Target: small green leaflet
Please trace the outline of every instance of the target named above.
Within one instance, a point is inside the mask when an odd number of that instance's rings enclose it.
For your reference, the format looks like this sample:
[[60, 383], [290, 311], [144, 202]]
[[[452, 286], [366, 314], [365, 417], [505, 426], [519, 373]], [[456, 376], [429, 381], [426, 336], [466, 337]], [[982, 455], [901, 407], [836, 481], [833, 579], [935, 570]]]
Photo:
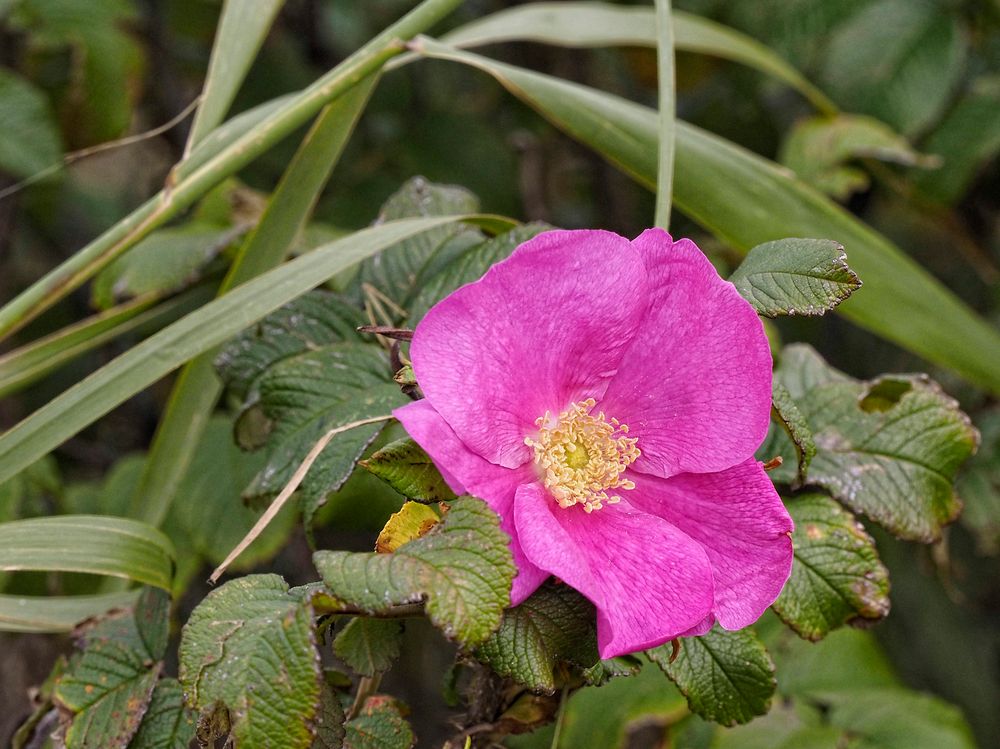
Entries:
[[309, 725], [316, 714], [320, 696], [320, 664], [316, 648], [312, 609], [308, 602], [289, 593], [286, 583], [277, 575], [252, 575], [231, 581], [210, 592], [194, 611], [182, 631], [179, 653], [181, 682], [189, 703], [204, 714], [219, 702], [229, 708], [232, 724], [232, 734], [238, 746], [273, 746], [308, 749], [314, 740]]
[[179, 682], [172, 678], [163, 678], [157, 684], [154, 690], [147, 710], [135, 736], [127, 749], [188, 749], [195, 736], [196, 724], [196, 714], [184, 704], [184, 696]]
[[396, 702], [393, 698], [383, 695], [373, 695], [366, 700], [357, 716], [345, 724], [346, 734], [343, 749], [410, 749], [415, 743], [415, 737], [409, 725], [404, 719]]
[[324, 681], [321, 685], [320, 702], [315, 721], [316, 736], [312, 745], [311, 749], [343, 749], [345, 734], [345, 715], [338, 696], [332, 687]]
[[853, 515], [827, 496], [820, 494], [807, 494], [785, 501], [795, 523], [795, 530], [792, 535], [795, 557], [790, 578], [773, 607], [776, 613], [800, 635], [811, 640], [818, 640], [837, 627], [856, 621], [876, 621], [887, 615], [889, 610], [889, 585], [888, 572], [879, 560], [873, 541]]
[[848, 265], [843, 247], [834, 241], [822, 239], [782, 239], [753, 247], [729, 279], [759, 314], [769, 317], [784, 315], [821, 315], [837, 306], [861, 286], [861, 281]]
[[788, 438], [794, 445], [797, 456], [797, 463], [796, 480], [800, 482], [804, 481], [810, 464], [815, 455], [816, 449], [812, 434], [805, 419], [788, 390], [776, 379], [772, 384], [772, 420], [780, 424]]
[[464, 496], [452, 502], [443, 520], [426, 535], [408, 543], [390, 554], [319, 551], [314, 554], [314, 562], [331, 594], [338, 599], [373, 615], [384, 612], [396, 605], [426, 601], [426, 614], [449, 637], [469, 646], [481, 643], [499, 626], [504, 608], [508, 605], [510, 587], [515, 572], [506, 534], [500, 531], [497, 515], [481, 500]]
[[455, 495], [448, 486], [426, 452], [413, 439], [405, 438], [391, 443], [372, 454], [370, 458], [360, 461], [359, 465], [383, 480], [399, 493], [411, 500], [427, 503], [453, 499]]
[[362, 676], [371, 677], [378, 673], [388, 670], [399, 655], [402, 636], [402, 624], [398, 620], [357, 617], [350, 620], [347, 624], [336, 636], [333, 642], [333, 652], [353, 670]]
[[773, 664], [766, 650], [752, 629], [725, 631], [717, 625], [704, 636], [683, 638], [681, 651], [674, 662], [669, 662], [672, 651], [670, 643], [646, 652], [650, 658], [674, 681], [685, 696], [692, 711], [706, 719], [725, 725], [744, 723], [767, 712], [776, 687]]

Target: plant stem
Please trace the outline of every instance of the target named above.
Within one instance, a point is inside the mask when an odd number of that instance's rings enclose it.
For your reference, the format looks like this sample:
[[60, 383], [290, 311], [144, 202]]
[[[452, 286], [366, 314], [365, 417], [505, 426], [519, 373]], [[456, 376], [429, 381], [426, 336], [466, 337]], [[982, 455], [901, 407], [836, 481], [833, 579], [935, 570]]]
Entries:
[[85, 282], [111, 261], [129, 249], [144, 237], [194, 203], [214, 186], [246, 165], [314, 116], [324, 105], [337, 98], [405, 49], [405, 41], [426, 30], [460, 4], [462, 0], [426, 0], [344, 61], [291, 99], [252, 129], [234, 141], [200, 166], [174, 183], [184, 162], [175, 167], [164, 190], [27, 289], [0, 310], [0, 338], [17, 330]]

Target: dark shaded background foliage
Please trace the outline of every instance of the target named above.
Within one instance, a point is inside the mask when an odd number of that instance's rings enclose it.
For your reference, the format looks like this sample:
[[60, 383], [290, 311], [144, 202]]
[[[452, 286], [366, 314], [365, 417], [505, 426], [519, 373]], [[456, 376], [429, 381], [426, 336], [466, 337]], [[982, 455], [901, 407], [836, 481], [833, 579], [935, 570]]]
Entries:
[[[876, 115], [907, 135], [918, 149], [950, 158], [939, 171], [863, 163], [872, 181], [847, 199], [850, 209], [898, 243], [982, 314], [1000, 321], [1000, 169], [994, 156], [1000, 145], [1000, 7], [995, 2], [938, 0], [762, 0], [750, 3], [686, 0], [675, 6], [720, 20], [770, 45], [830, 94], [845, 110]], [[595, 155], [567, 139], [490, 82], [464, 68], [428, 61], [385, 76], [316, 211], [316, 219], [346, 230], [370, 223], [383, 200], [411, 175], [465, 185], [481, 197], [484, 210], [570, 227], [600, 226], [633, 236], [652, 221], [653, 197]], [[198, 95], [220, 6], [205, 0], [0, 1], [0, 62], [42, 92], [48, 111], [38, 126], [39, 147], [48, 158], [153, 127], [173, 117]], [[977, 421], [984, 438], [980, 455], [960, 486], [971, 511], [932, 548], [905, 544], [875, 533], [893, 583], [893, 613], [876, 631], [897, 669], [912, 686], [933, 691], [964, 708], [983, 746], [1000, 745], [1000, 568], [996, 512], [1000, 507], [1000, 414], [997, 404], [944, 370], [931, 372]], [[48, 179], [0, 200], [0, 298], [10, 297], [156, 191], [183, 149], [188, 121], [157, 137], [87, 158]], [[234, 106], [234, 112], [309, 83], [410, 7], [410, 0], [288, 0]], [[796, 121], [811, 112], [798, 95], [751, 70], [699, 56], [680, 54], [678, 61], [678, 115], [774, 159]], [[569, 51], [524, 44], [499, 49], [501, 58], [654, 104], [656, 61], [651, 49]], [[170, 384], [160, 382], [66, 444], [56, 455], [68, 483], [101, 476], [123, 455], [147, 446]], [[832, 364], [857, 377], [927, 368], [925, 363], [837, 318], [784, 319], [775, 325], [783, 339], [811, 342]], [[41, 680], [64, 641], [57, 638], [1, 635], [0, 640], [0, 738], [24, 712], [24, 688]], [[425, 700], [436, 688], [447, 659], [420, 644], [438, 636], [423, 626], [411, 631], [388, 688], [411, 702], [418, 730], [442, 719]], [[123, 349], [127, 340], [91, 354], [0, 404], [0, 426], [5, 429]], [[347, 514], [335, 503], [318, 532], [328, 547], [367, 549], [392, 497], [360, 514]], [[242, 196], [252, 210], [254, 190], [270, 192], [296, 146], [294, 136], [241, 172]], [[880, 88], [877, 68], [900, 35], [927, 57], [916, 80], [890, 72]], [[20, 340], [29, 340], [90, 313], [88, 294], [81, 290], [23, 331]], [[311, 574], [306, 544], [297, 535], [275, 564], [291, 583], [305, 582]], [[733, 267], [736, 257], [679, 215], [673, 233], [692, 236], [723, 266]], [[472, 0], [448, 22], [454, 24], [512, 4], [492, 0]], [[20, 173], [0, 173], [0, 190], [31, 173], [31, 163]], [[197, 602], [206, 591], [197, 583], [187, 598]], [[52, 495], [41, 500], [43, 511], [61, 501]]]

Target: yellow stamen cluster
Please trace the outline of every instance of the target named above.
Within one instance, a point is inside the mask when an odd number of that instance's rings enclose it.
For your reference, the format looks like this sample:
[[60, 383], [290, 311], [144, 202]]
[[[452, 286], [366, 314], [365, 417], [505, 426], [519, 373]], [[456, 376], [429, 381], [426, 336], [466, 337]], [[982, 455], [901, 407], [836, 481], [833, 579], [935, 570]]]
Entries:
[[640, 456], [636, 438], [627, 437], [628, 426], [613, 418], [608, 423], [603, 412], [593, 415], [589, 411], [597, 404], [593, 397], [573, 404], [554, 420], [549, 411], [534, 422], [539, 428], [538, 436], [525, 438], [525, 443], [534, 449], [534, 462], [541, 470], [543, 483], [561, 507], [566, 508], [580, 504], [587, 513], [602, 508], [604, 503], [616, 504], [622, 497], [607, 492], [616, 489], [634, 489], [632, 480], [621, 478], [625, 469]]

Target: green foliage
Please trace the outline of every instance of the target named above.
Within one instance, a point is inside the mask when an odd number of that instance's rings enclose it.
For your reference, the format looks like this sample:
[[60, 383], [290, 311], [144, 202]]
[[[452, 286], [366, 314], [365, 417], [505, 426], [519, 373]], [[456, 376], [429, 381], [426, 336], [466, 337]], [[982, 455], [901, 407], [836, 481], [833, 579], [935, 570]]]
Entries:
[[[793, 444], [797, 457], [797, 469], [794, 473], [794, 479], [787, 479], [788, 483], [800, 483], [805, 481], [809, 466], [816, 452], [816, 448], [812, 433], [806, 420], [788, 391], [780, 382], [774, 380], [772, 384], [772, 421], [778, 423], [783, 428], [783, 432]], [[777, 437], [777, 431], [772, 426], [769, 432], [769, 438], [759, 451], [762, 455], [774, 454], [781, 455], [780, 445], [781, 441]], [[787, 476], [792, 468], [788, 466], [783, 476]]]
[[112, 263], [95, 278], [92, 288], [92, 303], [99, 309], [106, 310], [123, 301], [151, 294], [163, 295], [180, 290], [198, 280], [204, 268], [232, 242], [235, 236], [232, 229], [200, 223], [192, 223], [182, 227], [160, 230], [137, 244], [133, 251]]
[[195, 736], [196, 714], [185, 705], [183, 692], [179, 682], [172, 678], [163, 678], [157, 684], [152, 694], [148, 707], [137, 732], [129, 745], [129, 749], [187, 749]]
[[672, 649], [669, 643], [647, 652], [650, 658], [674, 681], [685, 696], [692, 711], [710, 720], [725, 725], [747, 722], [768, 711], [775, 689], [774, 666], [764, 646], [750, 628], [730, 633], [717, 626], [704, 636], [684, 638], [680, 652], [674, 661], [670, 661]]
[[[260, 409], [273, 424], [268, 437], [267, 462], [246, 490], [249, 497], [269, 497], [278, 493], [287, 484], [302, 461], [322, 436], [332, 429], [381, 415], [388, 416], [394, 408], [407, 401], [391, 378], [391, 368], [381, 350], [375, 346], [357, 343], [337, 344], [284, 359], [268, 369], [259, 379]], [[363, 452], [383, 428], [382, 422], [357, 427], [337, 436], [323, 451], [300, 486], [303, 514], [307, 524], [328, 494], [343, 485]]]
[[26, 80], [4, 68], [0, 70], [0, 132], [4, 133], [0, 141], [0, 171], [15, 177], [26, 178], [57, 163], [61, 156], [61, 141], [58, 131], [54, 126], [52, 113], [43, 92]]
[[328, 683], [321, 683], [320, 702], [315, 721], [316, 734], [311, 749], [342, 749], [346, 732], [344, 727], [345, 715], [338, 696]]
[[783, 145], [779, 161], [794, 171], [804, 181], [836, 199], [845, 200], [854, 192], [869, 188], [870, 180], [865, 171], [848, 163], [856, 160], [867, 158], [904, 165], [932, 168], [940, 165], [936, 157], [922, 155], [914, 150], [908, 141], [882, 122], [868, 117], [843, 114], [831, 117], [814, 117], [798, 122], [790, 132]]
[[776, 613], [800, 635], [817, 641], [842, 624], [877, 621], [889, 613], [889, 587], [888, 572], [879, 560], [873, 541], [854, 517], [826, 495], [806, 494], [787, 501], [787, 506], [796, 526], [792, 536], [795, 553], [791, 576], [773, 607]]
[[344, 749], [410, 749], [415, 743], [415, 737], [410, 727], [403, 717], [397, 704], [393, 699], [382, 695], [373, 695], [366, 700], [357, 716], [345, 724], [346, 734], [344, 742]]
[[338, 633], [333, 642], [333, 652], [353, 670], [362, 676], [371, 677], [378, 673], [388, 670], [399, 655], [401, 642], [402, 626], [400, 622], [389, 619], [382, 620], [363, 617], [357, 617], [350, 620], [344, 628]]
[[455, 496], [426, 452], [412, 439], [407, 438], [393, 442], [373, 453], [368, 459], [360, 461], [359, 465], [383, 480], [395, 490], [409, 499], [428, 503], [451, 499]]
[[938, 538], [942, 527], [957, 516], [960, 506], [952, 485], [959, 467], [974, 451], [979, 437], [966, 415], [929, 378], [912, 376], [888, 376], [868, 382], [854, 381], [826, 365], [814, 351], [804, 346], [787, 346], [776, 375], [795, 400], [811, 428], [817, 449], [808, 473], [808, 483], [824, 487], [847, 506], [872, 518], [900, 537], [928, 542]]
[[971, 459], [959, 478], [957, 488], [964, 505], [961, 521], [975, 536], [978, 550], [981, 554], [995, 556], [1000, 553], [1000, 409], [995, 408], [982, 415], [977, 424], [982, 434], [982, 444], [978, 453]]
[[557, 669], [568, 663], [585, 670], [598, 664], [594, 609], [592, 604], [570, 587], [549, 581], [520, 605], [505, 611], [499, 629], [476, 650], [476, 655], [500, 675], [509, 678], [533, 690], [551, 693], [558, 687], [556, 675]]
[[289, 593], [287, 584], [277, 575], [252, 575], [229, 582], [208, 594], [191, 615], [182, 632], [180, 647], [180, 681], [189, 703], [204, 714], [220, 702], [228, 708], [236, 744], [254, 746], [311, 747], [313, 737], [308, 725], [316, 714], [319, 701], [320, 672], [310, 604]]
[[405, 545], [392, 554], [356, 553], [337, 551], [319, 551], [314, 554], [314, 562], [324, 582], [333, 596], [370, 614], [385, 613], [396, 605], [425, 601], [426, 614], [447, 636], [469, 646], [481, 643], [500, 625], [503, 611], [509, 600], [510, 585], [515, 572], [506, 535], [500, 530], [498, 518], [482, 501], [472, 498], [459, 498], [452, 503], [443, 521], [426, 535]]
[[837, 306], [861, 287], [861, 281], [847, 264], [843, 247], [831, 240], [807, 239], [783, 239], [753, 247], [729, 279], [759, 314], [769, 317], [781, 315], [821, 315]]

